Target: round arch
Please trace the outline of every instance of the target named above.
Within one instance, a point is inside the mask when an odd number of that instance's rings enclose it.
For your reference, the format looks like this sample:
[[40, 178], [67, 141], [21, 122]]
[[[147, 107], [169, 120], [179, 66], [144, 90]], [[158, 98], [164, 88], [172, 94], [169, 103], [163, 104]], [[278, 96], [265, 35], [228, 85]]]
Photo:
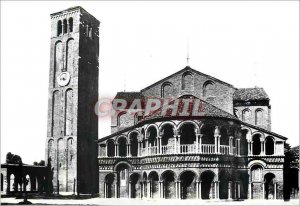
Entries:
[[172, 126], [175, 131], [176, 131], [176, 124], [172, 121], [165, 121], [167, 122], [163, 122], [158, 126], [159, 130], [158, 129], [159, 133], [157, 134], [161, 135], [162, 134], [162, 130], [164, 126], [168, 125]]
[[200, 129], [199, 126], [195, 121], [191, 120], [186, 120], [182, 121], [177, 125], [176, 130], [179, 131], [180, 131], [181, 127], [186, 124], [193, 124], [195, 127], [197, 133], [200, 133]]
[[147, 138], [148, 130], [152, 127], [154, 127], [156, 130], [157, 134], [159, 134], [158, 131], [159, 133], [159, 129], [157, 125], [155, 124], [151, 124], [147, 125], [147, 126], [145, 130], [145, 138]]

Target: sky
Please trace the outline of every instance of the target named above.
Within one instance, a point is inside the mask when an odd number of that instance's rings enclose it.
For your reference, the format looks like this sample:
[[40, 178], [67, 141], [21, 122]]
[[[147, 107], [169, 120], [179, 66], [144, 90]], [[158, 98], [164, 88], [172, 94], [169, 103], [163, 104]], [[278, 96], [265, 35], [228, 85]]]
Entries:
[[[272, 113], [272, 131], [288, 137], [288, 142], [293, 146], [299, 145], [299, 1], [222, 1], [160, 2], [156, 1], [128, 2], [92, 2], [71, 1], [33, 2], [1, 1], [1, 163], [5, 162], [5, 157], [8, 151], [20, 155], [24, 163], [31, 164], [35, 161], [39, 161], [45, 158], [45, 149], [47, 129], [48, 88], [50, 56], [50, 14], [75, 6], [81, 6], [100, 21], [100, 48], [99, 93], [100, 97], [113, 97], [119, 91], [138, 91], [163, 78], [184, 68], [187, 64], [186, 59], [188, 50], [190, 59], [189, 64], [192, 68], [233, 85], [237, 88], [254, 87], [263, 87], [271, 99]], [[106, 118], [99, 121], [99, 138], [110, 134], [110, 120]]]

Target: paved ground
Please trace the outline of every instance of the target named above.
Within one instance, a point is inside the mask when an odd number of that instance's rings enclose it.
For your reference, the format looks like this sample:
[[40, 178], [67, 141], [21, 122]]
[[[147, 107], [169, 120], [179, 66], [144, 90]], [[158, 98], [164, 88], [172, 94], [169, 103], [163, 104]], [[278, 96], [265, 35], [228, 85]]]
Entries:
[[[88, 199], [73, 200], [67, 199], [29, 199], [30, 202], [37, 205], [267, 205], [299, 205], [299, 200], [293, 200], [286, 202], [279, 200], [268, 200], [260, 201], [256, 200], [236, 201], [228, 201], [220, 200], [216, 201], [194, 200], [164, 200], [166, 199], [161, 200], [155, 199], [157, 200], [151, 200], [129, 199], [109, 199], [93, 198]], [[8, 198], [1, 198], [1, 204], [6, 205], [11, 205], [16, 204], [22, 201], [22, 199]]]

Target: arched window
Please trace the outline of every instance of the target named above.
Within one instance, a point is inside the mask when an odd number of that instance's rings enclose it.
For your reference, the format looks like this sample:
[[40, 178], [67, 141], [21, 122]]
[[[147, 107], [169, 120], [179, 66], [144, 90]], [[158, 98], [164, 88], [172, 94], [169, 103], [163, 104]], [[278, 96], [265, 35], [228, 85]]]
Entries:
[[73, 32], [73, 19], [71, 16], [69, 19], [69, 32]]
[[242, 113], [242, 121], [249, 123], [251, 118], [251, 113], [249, 109], [244, 109]]
[[91, 40], [93, 37], [93, 29], [90, 25], [89, 30], [89, 34], [88, 35]]
[[205, 98], [209, 97], [213, 97], [216, 96], [215, 93], [215, 85], [213, 81], [207, 80], [209, 81], [206, 81], [203, 85], [203, 97]]
[[149, 145], [151, 147], [157, 146], [157, 131], [155, 127], [153, 126], [152, 126], [148, 129], [147, 133], [148, 132], [147, 136]]
[[11, 174], [10, 176], [10, 180], [9, 178], [10, 182], [9, 187], [10, 185], [9, 191], [16, 191], [17, 187], [17, 186], [15, 182], [15, 178], [14, 174]]
[[261, 109], [257, 109], [255, 112], [255, 124], [259, 126], [262, 126], [263, 124], [263, 110]]
[[127, 142], [126, 138], [122, 137], [118, 139], [118, 140], [119, 156], [124, 157], [128, 156], [127, 155]]
[[126, 114], [125, 116], [126, 112], [122, 112], [118, 114], [117, 123], [118, 126], [126, 126], [126, 125], [128, 121], [126, 119]]
[[63, 21], [63, 32], [65, 35], [68, 31], [66, 30], [68, 30], [67, 26], [68, 27], [67, 21], [65, 18]]
[[191, 72], [185, 72], [182, 76], [182, 90], [190, 91], [194, 89], [193, 86], [194, 88], [193, 76]]
[[138, 138], [137, 140], [138, 133], [134, 132], [130, 134], [130, 154], [133, 156], [137, 156], [138, 154]]
[[107, 156], [110, 157], [114, 157], [115, 155], [115, 145], [113, 141], [111, 140], [110, 139], [107, 143]]
[[204, 124], [201, 129], [201, 134], [203, 134], [202, 141], [203, 144], [214, 144], [214, 132], [215, 126], [212, 124], [211, 124], [207, 123], [209, 124]]
[[171, 83], [169, 82], [165, 82], [162, 86], [161, 92], [161, 96], [164, 98], [171, 98], [172, 96], [173, 91], [173, 87]]
[[60, 19], [57, 24], [57, 36], [60, 36], [62, 33], [62, 22]]
[[261, 151], [261, 144], [260, 139], [261, 135], [259, 134], [255, 134], [253, 137], [253, 147], [252, 151], [253, 155], [260, 155]]
[[271, 137], [267, 137], [265, 141], [266, 147], [265, 146], [266, 150], [266, 155], [273, 155], [274, 153], [274, 141]]
[[72, 135], [73, 127], [73, 112], [74, 114], [73, 107], [73, 91], [72, 89], [68, 89], [65, 94], [65, 112], [64, 117], [65, 115], [64, 123], [65, 135]]
[[223, 145], [229, 145], [229, 138], [228, 133], [226, 129], [227, 128], [222, 127], [220, 131], [221, 136], [220, 140], [220, 144]]

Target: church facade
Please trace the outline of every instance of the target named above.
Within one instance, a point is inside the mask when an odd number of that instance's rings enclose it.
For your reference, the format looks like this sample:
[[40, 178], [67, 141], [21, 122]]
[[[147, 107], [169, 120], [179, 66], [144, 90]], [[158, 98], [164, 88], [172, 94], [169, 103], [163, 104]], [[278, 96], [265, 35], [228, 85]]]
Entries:
[[[114, 101], [141, 102], [138, 108], [125, 108], [117, 111], [111, 120], [111, 135], [98, 139], [98, 118], [95, 113], [95, 107], [98, 97], [98, 82], [99, 70], [98, 66], [99, 36], [99, 21], [81, 7], [74, 7], [51, 15], [51, 61], [50, 66], [48, 127], [45, 158], [53, 168], [53, 188], [55, 192], [66, 193], [99, 193], [100, 198], [140, 198], [191, 199], [283, 199], [283, 189], [284, 145], [287, 138], [271, 131], [271, 111], [270, 100], [263, 88], [239, 88], [211, 76], [202, 73], [188, 66], [169, 76], [137, 92], [118, 92]], [[147, 114], [147, 101], [156, 100], [164, 104]], [[171, 109], [177, 107], [177, 111]], [[195, 113], [193, 108], [197, 108]]]
[[[250, 88], [240, 89], [213, 77], [202, 73], [187, 66], [183, 69], [143, 89], [139, 92], [120, 92], [116, 95], [115, 100], [121, 99], [131, 102], [141, 98], [143, 103], [150, 99], [170, 99], [169, 103], [163, 105], [152, 113], [145, 115], [144, 106], [135, 113], [125, 109], [112, 117], [111, 134], [98, 140], [99, 156], [99, 189], [100, 197], [107, 198], [147, 198], [210, 199], [283, 199], [283, 191], [284, 144], [287, 138], [271, 132], [271, 107], [269, 103], [270, 99], [262, 88]], [[191, 111], [182, 115], [185, 105], [182, 103], [188, 103], [187, 108], [196, 107], [195, 99], [199, 102], [201, 113], [194, 115]], [[173, 108], [171, 104], [177, 100], [178, 112], [171, 115]]]

